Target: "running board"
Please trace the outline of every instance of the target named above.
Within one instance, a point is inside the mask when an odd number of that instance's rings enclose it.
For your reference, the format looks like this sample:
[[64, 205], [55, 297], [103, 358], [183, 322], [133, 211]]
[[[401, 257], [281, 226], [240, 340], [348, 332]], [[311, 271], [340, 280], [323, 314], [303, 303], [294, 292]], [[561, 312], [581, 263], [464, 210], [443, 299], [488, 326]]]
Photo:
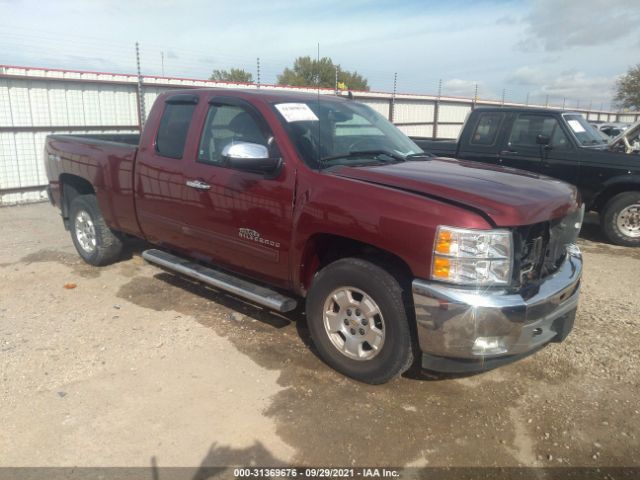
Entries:
[[287, 297], [275, 291], [228, 274], [213, 269], [157, 249], [150, 249], [142, 253], [143, 258], [148, 262], [197, 280], [216, 288], [223, 290], [243, 298], [251, 302], [279, 312], [288, 312], [294, 310], [298, 304], [294, 298]]

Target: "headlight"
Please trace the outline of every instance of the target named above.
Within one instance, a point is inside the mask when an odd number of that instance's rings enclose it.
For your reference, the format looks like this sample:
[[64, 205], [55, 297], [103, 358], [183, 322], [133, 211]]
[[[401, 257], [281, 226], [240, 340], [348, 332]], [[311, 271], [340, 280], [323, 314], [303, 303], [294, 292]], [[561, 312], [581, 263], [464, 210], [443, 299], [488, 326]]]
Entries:
[[484, 286], [509, 284], [511, 279], [513, 259], [512, 233], [508, 230], [473, 230], [443, 226], [439, 226], [436, 233], [432, 266], [431, 278], [435, 280], [463, 285]]

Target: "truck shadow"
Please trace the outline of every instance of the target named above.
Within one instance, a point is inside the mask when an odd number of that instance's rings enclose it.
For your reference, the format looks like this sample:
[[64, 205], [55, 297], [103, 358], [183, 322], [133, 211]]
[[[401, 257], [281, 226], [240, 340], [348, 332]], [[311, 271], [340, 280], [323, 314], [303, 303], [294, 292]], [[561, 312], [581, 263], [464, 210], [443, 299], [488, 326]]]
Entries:
[[[298, 304], [295, 310], [285, 313], [280, 313], [269, 310], [245, 301], [241, 298], [181, 275], [166, 271], [162, 271], [154, 275], [154, 279], [160, 281], [169, 288], [178, 288], [204, 300], [213, 302], [231, 311], [227, 317], [235, 324], [240, 325], [245, 317], [258, 322], [268, 328], [283, 329], [290, 326], [294, 326], [298, 337], [304, 345], [318, 360], [322, 360], [311, 339], [307, 323], [303, 298], [297, 298]], [[424, 370], [420, 364], [420, 354], [416, 350], [414, 363], [402, 376], [407, 379], [415, 381], [432, 382], [470, 377], [478, 375], [478, 372], [465, 373], [442, 373]], [[144, 241], [135, 239], [126, 242], [123, 254], [123, 259], [130, 259], [141, 254], [146, 249], [155, 247]]]
[[[176, 275], [159, 271], [150, 276], [138, 274], [120, 287], [117, 296], [142, 307], [160, 311], [175, 311], [179, 323], [181, 315], [188, 316], [228, 340], [242, 353], [264, 369], [279, 371], [277, 383], [281, 388], [271, 399], [263, 414], [275, 420], [277, 436], [297, 450], [292, 461], [312, 465], [402, 465], [428, 454], [424, 442], [437, 441], [437, 448], [443, 448], [452, 462], [468, 458], [467, 442], [496, 442], [487, 422], [495, 422], [496, 414], [514, 404], [526, 389], [504, 391], [504, 379], [516, 380], [518, 385], [532, 376], [520, 363], [518, 379], [509, 373], [515, 367], [505, 367], [499, 372], [465, 378], [457, 375], [444, 375], [423, 371], [416, 365], [402, 378], [377, 386], [356, 382], [334, 371], [323, 363], [311, 343], [303, 307], [283, 315], [249, 304], [225, 293]], [[227, 449], [214, 444], [202, 465], [211, 465], [224, 458], [226, 462], [217, 465], [229, 465], [236, 458], [244, 466], [252, 457], [264, 464], [275, 462], [258, 444], [246, 451]], [[223, 475], [203, 467], [197, 478], [228, 477], [231, 471]], [[534, 359], [536, 366], [530, 370], [538, 371], [544, 359]], [[507, 427], [503, 435], [508, 443], [512, 435]], [[354, 422], [366, 428], [344, 427]], [[542, 380], [548, 383], [555, 380], [546, 375]], [[499, 456], [511, 457], [505, 450]]]
[[[277, 329], [282, 329], [291, 325], [295, 327], [298, 337], [302, 342], [317, 359], [322, 360], [311, 339], [308, 327], [304, 306], [304, 299], [298, 299], [298, 307], [291, 312], [279, 313], [268, 310], [244, 301], [239, 298], [179, 275], [167, 272], [162, 272], [154, 275], [154, 279], [161, 281], [170, 287], [175, 287], [207, 300], [211, 301], [232, 311], [228, 318], [234, 320], [237, 314], [257, 321], [264, 325]], [[463, 378], [477, 375], [477, 372], [456, 374], [450, 373], [443, 373], [428, 371], [421, 368], [419, 354], [411, 368], [402, 375], [408, 379], [429, 382]], [[242, 320], [235, 320], [239, 325]]]
[[237, 313], [251, 318], [271, 327], [279, 329], [283, 328], [294, 322], [304, 321], [304, 310], [297, 309], [286, 314], [279, 314], [244, 301], [238, 297], [232, 295], [220, 290], [216, 290], [206, 285], [179, 275], [167, 272], [162, 272], [154, 275], [154, 278], [165, 283], [169, 286], [176, 287], [198, 296], [204, 298], [233, 311], [230, 317], [233, 321], [233, 313]]
[[152, 248], [156, 248], [154, 246], [141, 239], [136, 238], [132, 237], [128, 237], [123, 240], [123, 248], [120, 257], [121, 260], [131, 260], [135, 256], [140, 256], [144, 250]]
[[[150, 479], [155, 480], [205, 480], [213, 478], [238, 478], [234, 469], [241, 468], [246, 472], [254, 468], [282, 468], [288, 465], [285, 461], [278, 459], [259, 441], [255, 441], [251, 446], [244, 448], [236, 448], [220, 445], [216, 442], [212, 443], [207, 453], [198, 466], [190, 467], [158, 467], [158, 456], [152, 456], [150, 460]], [[131, 473], [131, 478], [142, 478], [139, 474], [139, 468], [122, 468], [119, 473]], [[129, 478], [126, 474], [119, 478]]]
[[610, 244], [604, 235], [601, 228], [598, 214], [594, 212], [591, 212], [586, 214], [579, 236], [579, 238], [593, 242], [603, 243]]

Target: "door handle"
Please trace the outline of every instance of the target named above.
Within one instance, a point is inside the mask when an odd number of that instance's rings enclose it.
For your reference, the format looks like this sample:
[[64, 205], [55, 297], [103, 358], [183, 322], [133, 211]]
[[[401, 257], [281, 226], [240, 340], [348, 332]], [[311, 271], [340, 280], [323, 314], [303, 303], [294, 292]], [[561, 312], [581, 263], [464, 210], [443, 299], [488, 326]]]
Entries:
[[212, 187], [210, 185], [200, 180], [187, 180], [186, 182], [186, 186], [196, 189], [201, 190], [208, 190]]
[[502, 150], [500, 153], [500, 155], [504, 155], [517, 154], [518, 152], [514, 150], [509, 149], [507, 150]]

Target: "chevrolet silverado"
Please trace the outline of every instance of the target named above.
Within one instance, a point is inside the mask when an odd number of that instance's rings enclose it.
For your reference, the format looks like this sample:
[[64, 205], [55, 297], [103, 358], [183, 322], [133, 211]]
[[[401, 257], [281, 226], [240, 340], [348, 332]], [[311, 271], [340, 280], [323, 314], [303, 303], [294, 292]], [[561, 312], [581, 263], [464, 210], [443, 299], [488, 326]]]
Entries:
[[51, 135], [46, 140], [45, 157], [50, 201], [58, 207], [80, 257], [96, 267], [117, 261], [126, 237], [140, 237], [154, 246], [142, 253], [148, 262], [239, 296], [264, 308], [287, 313], [304, 301], [309, 331], [319, 356], [339, 372], [366, 383], [383, 383], [407, 370], [417, 359], [425, 369], [449, 372], [479, 371], [519, 359], [550, 343], [563, 340], [572, 328], [578, 301], [583, 259], [574, 244], [584, 214], [576, 188], [563, 182], [521, 171], [426, 155], [418, 146], [372, 108], [344, 98], [273, 91], [198, 89], [162, 93], [156, 100], [141, 135]]

